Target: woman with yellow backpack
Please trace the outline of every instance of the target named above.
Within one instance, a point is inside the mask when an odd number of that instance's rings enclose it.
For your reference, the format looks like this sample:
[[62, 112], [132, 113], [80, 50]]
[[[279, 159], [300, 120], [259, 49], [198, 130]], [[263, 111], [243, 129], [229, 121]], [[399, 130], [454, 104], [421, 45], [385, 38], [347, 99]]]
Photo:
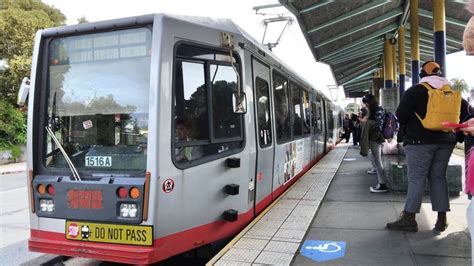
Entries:
[[449, 197], [446, 176], [446, 171], [451, 154], [457, 141], [456, 135], [451, 128], [443, 126], [443, 122], [459, 123], [461, 115], [461, 93], [450, 88], [448, 80], [442, 76], [439, 64], [433, 61], [423, 63], [420, 75], [421, 79], [419, 84], [414, 85], [405, 91], [396, 112], [400, 125], [404, 127], [403, 142], [407, 162], [408, 188], [404, 210], [398, 220], [387, 224], [387, 229], [418, 232], [418, 226], [414, 216], [420, 211], [425, 185], [425, 180], [428, 179], [432, 206], [432, 210], [438, 212], [438, 215], [434, 230], [444, 231], [448, 225], [446, 213], [450, 210]]

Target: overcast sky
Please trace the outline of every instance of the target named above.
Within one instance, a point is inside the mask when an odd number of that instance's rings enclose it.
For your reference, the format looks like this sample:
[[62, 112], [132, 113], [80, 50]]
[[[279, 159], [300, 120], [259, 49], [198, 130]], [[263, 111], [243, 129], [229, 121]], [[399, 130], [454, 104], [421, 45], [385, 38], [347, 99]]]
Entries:
[[[77, 24], [77, 19], [84, 15], [89, 22], [139, 15], [155, 13], [166, 13], [186, 15], [230, 18], [256, 39], [261, 41], [265, 29], [261, 23], [263, 19], [273, 17], [270, 15], [266, 16], [258, 15], [251, 9], [255, 6], [278, 3], [276, 0], [201, 0], [197, 1], [187, 0], [156, 1], [142, 0], [136, 0], [132, 1], [124, 0], [43, 0], [43, 2], [55, 6], [66, 16], [68, 25]], [[327, 64], [316, 63], [310, 51], [298, 25], [296, 20], [284, 34], [278, 46], [272, 50], [283, 61], [315, 87], [330, 96], [326, 86], [336, 84]], [[474, 87], [474, 56], [468, 57], [462, 52], [447, 56], [447, 69], [448, 79], [455, 78], [464, 78], [470, 87]], [[283, 25], [274, 24], [268, 27], [267, 35], [270, 41], [275, 41], [280, 33]], [[289, 16], [289, 12], [283, 8], [265, 9], [261, 11], [269, 14], [284, 13]], [[343, 93], [340, 89], [339, 99], [343, 98]]]

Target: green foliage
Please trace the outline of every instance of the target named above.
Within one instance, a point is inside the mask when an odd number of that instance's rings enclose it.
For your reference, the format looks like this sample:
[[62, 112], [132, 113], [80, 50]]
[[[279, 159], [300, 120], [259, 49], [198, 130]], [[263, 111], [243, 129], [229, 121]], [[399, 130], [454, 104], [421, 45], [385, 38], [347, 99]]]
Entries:
[[30, 76], [31, 60], [36, 32], [41, 29], [62, 25], [65, 20], [65, 16], [57, 9], [41, 2], [40, 0], [0, 0], [0, 60], [5, 60], [8, 67], [0, 71], [0, 150], [11, 150], [13, 158], [17, 158], [21, 152], [19, 145], [26, 143], [26, 126], [25, 115], [19, 110], [15, 106], [16, 99], [20, 83], [23, 77]]
[[84, 15], [78, 19], [78, 24], [87, 23], [89, 22], [85, 16]]
[[[21, 56], [15, 56], [9, 60], [9, 68], [3, 71], [0, 71], [0, 91], [3, 99], [7, 99], [12, 104], [16, 102], [16, 98], [18, 93], [19, 85], [23, 77], [28, 77], [31, 69], [31, 56], [19, 55]], [[0, 109], [0, 116], [2, 111]]]
[[11, 150], [14, 158], [17, 158], [21, 152], [18, 146], [26, 143], [26, 123], [24, 114], [6, 100], [0, 99], [0, 150]]
[[[65, 20], [65, 16], [57, 9], [41, 2], [37, 0], [0, 0], [0, 59], [6, 59], [9, 68], [0, 71], [0, 94], [2, 98], [13, 104], [15, 103], [17, 94], [22, 78], [29, 75], [31, 67], [31, 57], [33, 50], [35, 35], [38, 30], [61, 25]], [[0, 115], [2, 115], [2, 110], [0, 110]]]
[[50, 6], [41, 2], [41, 0], [3, 0], [0, 3], [0, 9], [18, 9], [26, 11], [40, 11], [46, 14], [49, 18], [55, 25], [59, 25], [63, 24], [66, 18], [59, 9]]
[[468, 92], [469, 88], [469, 87], [464, 79], [458, 78], [454, 78], [450, 80], [451, 86], [453, 90], [455, 90], [463, 92]]

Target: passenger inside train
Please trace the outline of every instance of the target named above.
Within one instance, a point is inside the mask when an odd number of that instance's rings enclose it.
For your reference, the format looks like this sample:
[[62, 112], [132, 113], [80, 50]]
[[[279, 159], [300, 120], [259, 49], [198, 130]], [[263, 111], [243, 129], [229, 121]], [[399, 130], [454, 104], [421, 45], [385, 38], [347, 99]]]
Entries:
[[[201, 147], [197, 146], [194, 147], [188, 146], [175, 147], [175, 157], [178, 162], [189, 161], [202, 157]], [[176, 132], [177, 142], [188, 142], [192, 140], [191, 138], [192, 126], [188, 120], [184, 119], [178, 119], [176, 122]]]

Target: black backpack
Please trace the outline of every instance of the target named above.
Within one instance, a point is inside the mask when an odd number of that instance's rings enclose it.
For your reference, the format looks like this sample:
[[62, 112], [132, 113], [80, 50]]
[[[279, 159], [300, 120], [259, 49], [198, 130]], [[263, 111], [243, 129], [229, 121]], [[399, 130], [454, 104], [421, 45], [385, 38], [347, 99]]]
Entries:
[[398, 119], [397, 118], [393, 113], [389, 112], [388, 111], [385, 115], [385, 117], [383, 126], [382, 133], [385, 139], [390, 139], [394, 137], [397, 133], [399, 129]]

